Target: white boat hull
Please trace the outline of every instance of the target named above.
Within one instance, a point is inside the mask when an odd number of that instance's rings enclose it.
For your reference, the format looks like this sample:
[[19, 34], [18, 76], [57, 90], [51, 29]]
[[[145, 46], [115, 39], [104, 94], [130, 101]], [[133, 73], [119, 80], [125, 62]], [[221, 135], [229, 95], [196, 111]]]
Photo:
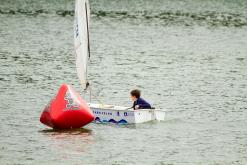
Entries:
[[128, 109], [128, 107], [118, 106], [110, 105], [94, 104], [90, 103], [89, 106], [94, 114], [95, 116], [95, 121], [98, 122], [105, 122], [120, 123], [125, 124], [142, 123], [154, 120], [158, 120], [158, 121], [166, 119], [165, 118], [165, 111], [160, 109], [140, 109], [138, 110]]

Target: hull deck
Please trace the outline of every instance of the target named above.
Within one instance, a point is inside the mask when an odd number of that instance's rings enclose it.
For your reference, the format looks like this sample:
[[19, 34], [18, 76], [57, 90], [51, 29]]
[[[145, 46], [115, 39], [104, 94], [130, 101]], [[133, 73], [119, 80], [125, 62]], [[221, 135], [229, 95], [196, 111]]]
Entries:
[[138, 110], [128, 109], [128, 107], [118, 106], [110, 105], [106, 105], [89, 103], [89, 106], [93, 112], [96, 118], [95, 119], [96, 122], [105, 122], [118, 123], [125, 124], [142, 123], [154, 120], [156, 120], [160, 121], [165, 119], [165, 111], [160, 109], [140, 109]]

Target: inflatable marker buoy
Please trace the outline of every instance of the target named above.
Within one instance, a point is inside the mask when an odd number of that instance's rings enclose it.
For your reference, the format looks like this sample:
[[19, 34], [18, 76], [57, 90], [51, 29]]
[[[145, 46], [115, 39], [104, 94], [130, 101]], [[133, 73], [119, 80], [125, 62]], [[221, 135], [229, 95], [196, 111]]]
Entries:
[[60, 88], [56, 97], [52, 99], [48, 105], [45, 108], [40, 118], [40, 122], [50, 127], [59, 129], [80, 128], [93, 121], [95, 117], [85, 101], [68, 85], [67, 84], [63, 84]]

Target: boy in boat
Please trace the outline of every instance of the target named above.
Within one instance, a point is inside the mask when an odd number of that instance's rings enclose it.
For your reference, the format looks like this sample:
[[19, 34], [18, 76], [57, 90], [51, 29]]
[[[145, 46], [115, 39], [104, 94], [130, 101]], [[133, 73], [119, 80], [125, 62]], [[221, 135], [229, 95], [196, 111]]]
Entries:
[[151, 105], [146, 101], [142, 98], [140, 97], [141, 95], [141, 91], [137, 89], [133, 90], [130, 92], [130, 93], [132, 101], [134, 101], [133, 106], [131, 108], [135, 109], [133, 110], [140, 109], [151, 109]]

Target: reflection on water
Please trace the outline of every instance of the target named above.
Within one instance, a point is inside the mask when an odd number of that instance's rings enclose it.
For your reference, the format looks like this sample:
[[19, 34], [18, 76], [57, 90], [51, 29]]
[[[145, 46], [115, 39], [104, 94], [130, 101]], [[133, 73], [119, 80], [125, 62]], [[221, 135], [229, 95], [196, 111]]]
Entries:
[[54, 150], [61, 152], [61, 153], [63, 156], [63, 158], [68, 158], [70, 154], [78, 154], [80, 155], [87, 151], [91, 145], [95, 143], [92, 133], [92, 130], [83, 128], [79, 128], [81, 129], [63, 130], [46, 129], [41, 131], [40, 131], [43, 135], [47, 137], [52, 141], [51, 146]]

